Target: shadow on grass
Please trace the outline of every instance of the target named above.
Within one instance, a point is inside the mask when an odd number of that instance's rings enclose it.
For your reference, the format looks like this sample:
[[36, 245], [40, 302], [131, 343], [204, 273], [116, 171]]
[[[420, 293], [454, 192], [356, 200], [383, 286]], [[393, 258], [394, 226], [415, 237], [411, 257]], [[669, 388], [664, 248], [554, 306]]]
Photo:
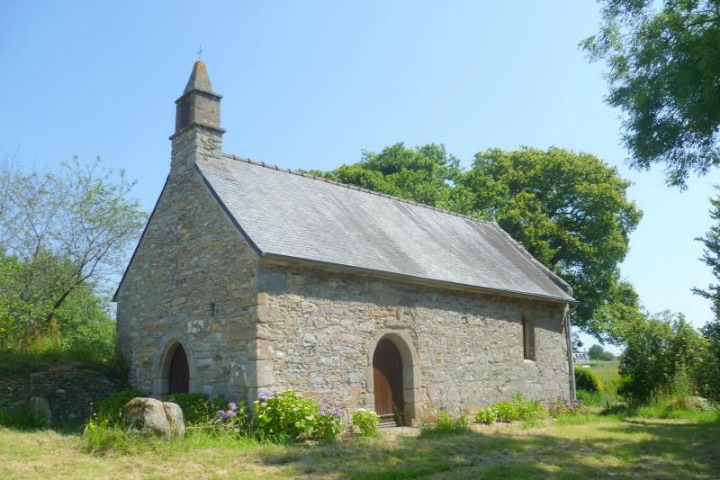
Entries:
[[596, 423], [586, 434], [572, 427], [556, 430], [476, 432], [460, 435], [437, 436], [429, 438], [399, 437], [393, 442], [388, 440], [351, 440], [333, 445], [306, 447], [290, 447], [282, 451], [268, 452], [260, 457], [267, 464], [292, 466], [310, 478], [394, 479], [437, 478], [497, 479], [516, 478], [528, 479], [553, 478], [663, 478], [706, 479], [717, 478], [720, 467], [720, 451], [716, 448], [720, 437], [720, 422], [692, 423], [628, 420], [615, 423]]

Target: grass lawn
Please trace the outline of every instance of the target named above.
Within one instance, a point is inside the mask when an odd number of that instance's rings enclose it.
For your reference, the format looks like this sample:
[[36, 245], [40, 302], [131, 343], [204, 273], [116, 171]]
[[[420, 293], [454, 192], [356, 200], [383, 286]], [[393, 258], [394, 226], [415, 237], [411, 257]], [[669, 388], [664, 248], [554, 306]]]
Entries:
[[573, 479], [619, 478], [688, 479], [716, 479], [720, 474], [720, 414], [714, 411], [679, 420], [603, 418], [595, 416], [571, 417], [530, 427], [518, 424], [479, 427], [471, 433], [460, 435], [431, 435], [420, 437], [385, 433], [378, 439], [348, 438], [331, 445], [262, 445], [250, 441], [192, 435], [171, 444], [158, 444], [149, 449], [132, 454], [109, 454], [102, 456], [86, 453], [82, 437], [61, 435], [51, 431], [21, 432], [0, 427], [0, 479], [47, 479], [56, 478], [81, 479], [220, 479], [225, 478], [410, 479], [419, 478], [496, 479], [517, 478], [525, 480], [550, 478]]

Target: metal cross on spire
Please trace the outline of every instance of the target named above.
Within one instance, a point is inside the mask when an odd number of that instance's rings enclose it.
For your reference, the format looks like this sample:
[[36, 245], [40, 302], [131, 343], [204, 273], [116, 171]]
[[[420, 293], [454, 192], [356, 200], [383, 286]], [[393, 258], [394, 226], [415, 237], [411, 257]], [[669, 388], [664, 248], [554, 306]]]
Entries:
[[198, 60], [201, 60], [201, 58], [203, 50], [201, 43], [199, 46], [199, 49], [197, 53], [198, 57]]

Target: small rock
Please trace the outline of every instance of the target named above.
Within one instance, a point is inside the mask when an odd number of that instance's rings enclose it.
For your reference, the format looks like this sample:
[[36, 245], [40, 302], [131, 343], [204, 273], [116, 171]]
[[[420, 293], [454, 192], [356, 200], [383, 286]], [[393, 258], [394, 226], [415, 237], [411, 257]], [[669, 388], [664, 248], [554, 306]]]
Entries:
[[48, 428], [51, 424], [51, 413], [48, 401], [41, 397], [31, 397], [29, 401], [29, 406], [34, 425], [43, 428]]

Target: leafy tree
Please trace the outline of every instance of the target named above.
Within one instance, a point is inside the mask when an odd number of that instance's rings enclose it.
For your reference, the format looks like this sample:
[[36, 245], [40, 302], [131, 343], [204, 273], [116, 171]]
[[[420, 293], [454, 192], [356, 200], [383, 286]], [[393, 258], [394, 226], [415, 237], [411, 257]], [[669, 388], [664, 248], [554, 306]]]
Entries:
[[136, 202], [125, 198], [134, 184], [126, 180], [122, 171], [117, 175], [100, 167], [99, 160], [87, 167], [76, 160], [63, 164], [59, 172], [26, 172], [4, 165], [13, 182], [6, 183], [0, 211], [0, 312], [5, 337], [11, 331], [25, 339], [47, 335], [56, 336], [62, 320], [69, 327], [72, 317], [67, 313], [82, 304], [88, 307], [89, 297], [102, 294], [108, 280], [119, 272], [127, 260], [127, 247], [138, 239], [145, 216]]
[[573, 323], [602, 340], [612, 340], [612, 325], [621, 314], [628, 315], [635, 306], [626, 302], [636, 300], [637, 296], [629, 283], [621, 280], [617, 266], [625, 257], [628, 250], [629, 235], [636, 227], [643, 215], [625, 195], [630, 183], [619, 176], [615, 168], [610, 167], [593, 155], [552, 148], [545, 151], [529, 148], [514, 151], [490, 150], [476, 154], [473, 167], [462, 179], [463, 185], [473, 193], [475, 212], [493, 212], [498, 223], [542, 263], [570, 284], [579, 303], [573, 314]]
[[472, 214], [471, 195], [458, 183], [463, 173], [459, 165], [459, 159], [447, 153], [443, 145], [430, 144], [412, 149], [400, 142], [384, 149], [379, 153], [363, 151], [360, 162], [350, 165], [344, 165], [330, 172], [313, 171], [314, 174], [340, 182], [437, 207], [458, 213]]
[[630, 284], [621, 280], [616, 266], [626, 255], [629, 234], [641, 219], [641, 212], [626, 197], [627, 182], [619, 177], [617, 172], [592, 155], [575, 153], [556, 148], [544, 151], [527, 148], [509, 152], [495, 149], [477, 154], [472, 169], [465, 171], [460, 168], [458, 159], [447, 153], [444, 147], [433, 144], [411, 149], [399, 143], [385, 149], [380, 153], [364, 152], [361, 161], [352, 165], [344, 165], [329, 173], [313, 172], [335, 180], [446, 209], [450, 211], [478, 218], [493, 218], [540, 261], [571, 283], [580, 304], [573, 314], [573, 322], [598, 338], [612, 340], [618, 337], [612, 331], [618, 318], [632, 317], [638, 308], [637, 295]]
[[589, 348], [588, 353], [588, 357], [593, 360], [599, 360], [601, 359], [604, 352], [604, 350], [600, 345], [594, 344]]
[[[710, 199], [711, 204], [710, 217], [715, 223], [705, 235], [704, 237], [698, 237], [694, 240], [701, 242], [704, 246], [702, 261], [711, 268], [712, 273], [716, 280], [720, 281], [720, 186], [716, 186], [716, 189], [719, 193], [717, 197]], [[696, 288], [692, 288], [694, 293], [710, 300], [712, 304], [712, 309], [715, 315], [716, 319], [720, 319], [720, 284], [710, 284], [706, 290]]]
[[595, 311], [592, 318], [593, 331], [598, 332], [595, 336], [602, 340], [615, 345], [624, 344], [628, 329], [632, 329], [637, 324], [645, 321], [646, 314], [639, 300], [639, 296], [631, 283], [616, 276], [612, 279], [610, 288], [606, 291], [606, 295], [601, 304]]
[[[716, 400], [720, 400], [720, 284], [711, 284], [705, 289], [694, 288], [692, 292], [710, 300], [715, 318], [704, 327], [702, 331], [703, 337], [707, 339], [708, 343], [707, 355], [703, 362], [701, 376], [701, 387], [704, 394]], [[718, 196], [710, 199], [711, 205], [710, 216], [714, 223], [704, 237], [699, 237], [695, 239], [704, 245], [702, 261], [709, 266], [715, 279], [720, 282], [720, 186], [716, 187], [719, 192]]]
[[604, 361], [611, 361], [615, 360], [616, 357], [615, 356], [612, 352], [608, 351], [603, 351], [600, 359]]
[[697, 377], [697, 367], [704, 356], [705, 342], [680, 313], [674, 314], [668, 311], [664, 311], [632, 326], [626, 330], [626, 347], [621, 357], [619, 370], [625, 381], [618, 391], [635, 403], [647, 403], [654, 393], [664, 390], [671, 390], [677, 375], [687, 375], [694, 381]]
[[717, 318], [712, 321], [707, 323], [702, 330], [702, 336], [707, 341], [705, 353], [701, 362], [698, 366], [698, 381], [702, 395], [716, 402], [720, 402], [720, 322]]
[[615, 359], [615, 355], [612, 352], [606, 351], [598, 344], [595, 344], [589, 348], [588, 353], [588, 357], [592, 360], [596, 360], [611, 361]]
[[588, 53], [591, 61], [605, 60], [608, 66], [609, 94], [606, 102], [626, 112], [624, 141], [632, 156], [631, 163], [635, 168], [646, 169], [655, 163], [665, 164], [669, 184], [684, 187], [690, 171], [703, 174], [720, 164], [720, 104], [717, 100], [720, 96], [720, 0], [601, 0], [603, 20], [599, 33], [584, 40], [581, 45]]

